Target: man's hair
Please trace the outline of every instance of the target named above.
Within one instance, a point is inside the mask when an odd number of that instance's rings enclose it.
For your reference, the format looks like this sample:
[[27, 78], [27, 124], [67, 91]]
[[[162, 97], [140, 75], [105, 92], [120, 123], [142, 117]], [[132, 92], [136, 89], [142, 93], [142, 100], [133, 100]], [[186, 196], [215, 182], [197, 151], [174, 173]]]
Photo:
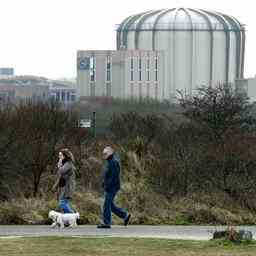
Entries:
[[109, 156], [113, 155], [114, 154], [114, 150], [111, 146], [107, 146], [103, 149], [103, 153]]

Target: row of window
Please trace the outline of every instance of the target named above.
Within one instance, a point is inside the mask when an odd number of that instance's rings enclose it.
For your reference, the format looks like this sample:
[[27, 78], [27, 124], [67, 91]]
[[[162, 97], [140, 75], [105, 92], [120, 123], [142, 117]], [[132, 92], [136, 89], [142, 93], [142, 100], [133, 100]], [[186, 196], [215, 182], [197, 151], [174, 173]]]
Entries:
[[[95, 81], [96, 68], [96, 64], [95, 57], [91, 56], [93, 57], [90, 57], [90, 80], [91, 82]], [[106, 61], [106, 81], [111, 81], [111, 57], [109, 56], [107, 56]], [[158, 81], [158, 59], [159, 58], [155, 57], [154, 62], [154, 81]], [[130, 62], [130, 80], [133, 81], [134, 81], [134, 57], [131, 57]], [[146, 60], [146, 81], [150, 81], [150, 60], [148, 57]], [[139, 57], [138, 62], [138, 67], [139, 81], [142, 81], [142, 59], [143, 58]]]
[[[158, 81], [158, 59], [156, 56], [154, 59], [154, 81]], [[134, 81], [134, 57], [131, 57], [130, 62], [130, 80], [133, 81]], [[146, 60], [146, 81], [150, 81], [150, 60], [148, 57]], [[138, 67], [139, 81], [142, 81], [142, 59], [140, 56], [138, 59]]]
[[[90, 81], [95, 81], [96, 67], [96, 63], [95, 58], [96, 57], [92, 56], [90, 58]], [[106, 81], [111, 81], [111, 57], [109, 56], [107, 56], [106, 63]]]
[[55, 92], [57, 93], [53, 93], [51, 94], [54, 99], [58, 101], [73, 101], [71, 102], [75, 101], [75, 95], [70, 93], [71, 92]]

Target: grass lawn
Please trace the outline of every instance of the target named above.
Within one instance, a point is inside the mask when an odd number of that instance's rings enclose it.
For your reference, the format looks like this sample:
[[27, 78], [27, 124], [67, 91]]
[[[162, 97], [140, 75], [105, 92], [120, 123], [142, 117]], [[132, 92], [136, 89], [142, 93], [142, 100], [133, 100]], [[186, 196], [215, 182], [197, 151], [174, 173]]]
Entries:
[[236, 245], [228, 242], [204, 241], [206, 242], [159, 239], [126, 238], [112, 238], [72, 237], [39, 237], [35, 238], [0, 238], [0, 255], [3, 256], [72, 256], [131, 256], [154, 256], [225, 256], [256, 256], [256, 242], [245, 244]]

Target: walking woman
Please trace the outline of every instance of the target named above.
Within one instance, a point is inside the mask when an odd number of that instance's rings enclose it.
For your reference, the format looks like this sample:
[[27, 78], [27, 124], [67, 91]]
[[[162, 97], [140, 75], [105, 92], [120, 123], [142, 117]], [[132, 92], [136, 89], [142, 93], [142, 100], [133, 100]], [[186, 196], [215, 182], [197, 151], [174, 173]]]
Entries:
[[71, 208], [70, 203], [75, 187], [75, 174], [74, 157], [70, 150], [66, 148], [59, 150], [59, 160], [57, 165], [58, 169], [57, 174], [57, 178], [55, 183], [52, 189], [53, 191], [57, 191], [58, 207], [65, 213], [74, 213], [75, 211]]

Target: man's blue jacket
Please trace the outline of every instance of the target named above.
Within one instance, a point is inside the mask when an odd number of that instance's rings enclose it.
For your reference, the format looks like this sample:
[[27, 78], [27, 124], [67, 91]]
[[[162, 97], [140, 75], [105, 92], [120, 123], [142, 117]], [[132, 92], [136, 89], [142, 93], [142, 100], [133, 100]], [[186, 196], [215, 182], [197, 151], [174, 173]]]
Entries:
[[104, 172], [104, 181], [103, 185], [105, 192], [117, 192], [120, 188], [120, 165], [118, 161], [113, 154], [107, 160], [107, 164], [105, 169]]

